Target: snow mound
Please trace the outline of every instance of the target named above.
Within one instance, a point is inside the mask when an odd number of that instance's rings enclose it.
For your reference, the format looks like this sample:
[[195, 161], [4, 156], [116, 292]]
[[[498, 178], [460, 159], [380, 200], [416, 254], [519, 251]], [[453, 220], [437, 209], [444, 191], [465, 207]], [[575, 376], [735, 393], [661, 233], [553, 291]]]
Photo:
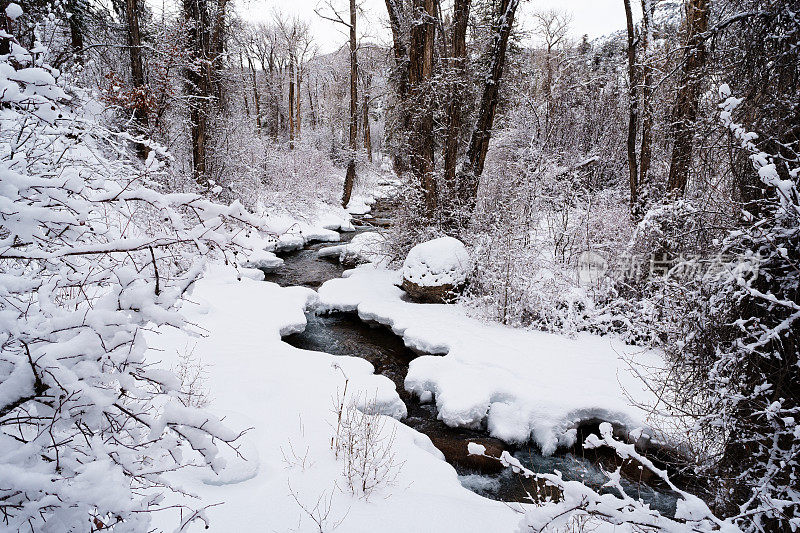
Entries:
[[452, 237], [442, 237], [419, 244], [412, 248], [403, 264], [403, 279], [422, 287], [440, 286], [447, 285], [458, 286], [465, 282], [472, 268], [471, 260], [464, 243]]
[[23, 13], [23, 9], [19, 5], [15, 3], [10, 3], [5, 10], [6, 16], [12, 20], [19, 18]]
[[284, 260], [278, 257], [272, 252], [265, 250], [255, 250], [249, 254], [242, 264], [242, 266], [249, 268], [255, 268], [269, 270], [273, 270], [278, 268], [283, 265]]
[[351, 264], [370, 263], [381, 264], [386, 262], [388, 255], [386, 248], [386, 240], [385, 236], [377, 232], [365, 232], [354, 236], [351, 242], [341, 245], [327, 247], [320, 249], [317, 253], [318, 257], [338, 257], [339, 261], [344, 264]]

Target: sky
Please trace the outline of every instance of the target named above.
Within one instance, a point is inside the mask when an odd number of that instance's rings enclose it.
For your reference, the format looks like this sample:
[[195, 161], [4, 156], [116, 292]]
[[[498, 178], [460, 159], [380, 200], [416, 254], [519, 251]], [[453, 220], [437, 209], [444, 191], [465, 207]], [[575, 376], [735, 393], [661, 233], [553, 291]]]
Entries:
[[[237, 9], [245, 19], [256, 22], [269, 20], [273, 12], [277, 10], [286, 15], [297, 16], [308, 21], [317, 43], [319, 53], [326, 53], [336, 50], [347, 41], [347, 37], [342, 31], [346, 27], [323, 19], [314, 12], [317, 7], [323, 12], [330, 11], [326, 4], [330, 1], [343, 15], [347, 13], [348, 0], [236, 0]], [[559, 9], [573, 13], [572, 36], [577, 40], [584, 34], [588, 34], [591, 39], [625, 28], [625, 16], [622, 0], [523, 0], [516, 22], [523, 31], [530, 28], [530, 14], [536, 10]], [[384, 0], [360, 0], [363, 12], [359, 20], [359, 33], [379, 42], [390, 44], [391, 37], [385, 22], [387, 17]], [[638, 2], [632, 2], [635, 12]]]

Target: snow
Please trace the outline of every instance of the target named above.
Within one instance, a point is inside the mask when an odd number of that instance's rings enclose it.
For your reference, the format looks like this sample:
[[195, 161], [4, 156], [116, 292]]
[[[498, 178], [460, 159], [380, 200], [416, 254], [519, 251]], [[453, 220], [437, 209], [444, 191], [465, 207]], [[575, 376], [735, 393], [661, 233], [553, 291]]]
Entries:
[[318, 257], [338, 257], [340, 262], [353, 264], [360, 263], [369, 263], [382, 264], [388, 261], [389, 255], [386, 249], [386, 240], [385, 236], [378, 232], [364, 232], [355, 235], [349, 243], [321, 248], [317, 253]]
[[241, 264], [246, 267], [270, 270], [274, 270], [283, 265], [284, 261], [273, 253], [265, 250], [254, 250], [248, 254], [245, 260]]
[[[213, 402], [207, 408], [236, 432], [252, 427], [240, 439], [240, 451], [246, 460], [237, 458], [230, 450], [220, 448], [227, 464], [217, 475], [206, 469], [185, 469], [172, 474], [183, 489], [198, 495], [205, 504], [225, 502], [206, 511], [211, 521], [210, 531], [320, 531], [299, 503], [311, 511], [320, 501], [320, 511], [330, 508], [325, 531], [341, 520], [339, 531], [354, 532], [457, 531], [470, 532], [515, 531], [521, 516], [504, 504], [477, 496], [462, 486], [454, 469], [448, 465], [427, 437], [396, 421], [406, 412], [390, 380], [373, 372], [373, 367], [365, 360], [297, 349], [281, 341], [281, 336], [304, 329], [306, 321], [304, 311], [318, 299], [314, 290], [298, 287], [282, 288], [274, 284], [239, 277], [233, 268], [214, 264], [196, 284], [182, 311], [203, 336], [167, 327], [148, 334], [149, 359], [167, 366], [176, 362], [179, 354], [190, 348], [198, 359], [209, 365], [207, 384]], [[333, 402], [344, 386], [346, 374], [348, 397], [374, 401], [386, 418], [386, 431], [395, 433], [393, 449], [400, 468], [395, 482], [378, 490], [369, 500], [352, 495], [346, 488], [341, 461], [335, 458], [330, 446], [336, 423]], [[176, 528], [178, 511], [154, 513], [154, 526], [166, 530]], [[202, 531], [201, 522], [187, 528], [191, 531]]]
[[19, 4], [15, 3], [9, 3], [5, 10], [6, 15], [12, 20], [15, 20], [23, 14], [23, 10]]
[[420, 286], [460, 285], [465, 282], [472, 268], [472, 262], [464, 244], [460, 241], [451, 237], [442, 237], [413, 246], [403, 264], [403, 278]]
[[659, 353], [629, 346], [614, 338], [583, 334], [569, 337], [537, 331], [515, 329], [469, 317], [465, 309], [458, 305], [411, 303], [403, 300], [403, 291], [397, 287], [402, 273], [367, 265], [345, 272], [343, 278], [327, 281], [319, 290], [318, 308], [322, 310], [356, 311], [361, 319], [386, 325], [403, 338], [406, 345], [419, 353], [444, 355], [424, 355], [412, 361], [405, 383], [405, 388], [423, 399], [434, 398], [440, 419], [451, 426], [486, 427], [491, 435], [508, 442], [535, 441], [545, 454], [551, 454], [560, 446], [571, 446], [575, 440], [575, 427], [582, 421], [600, 419], [647, 436], [652, 436], [646, 413], [632, 404], [628, 397], [644, 405], [654, 399], [629, 369], [626, 359], [631, 358], [639, 364], [656, 367], [663, 361]]

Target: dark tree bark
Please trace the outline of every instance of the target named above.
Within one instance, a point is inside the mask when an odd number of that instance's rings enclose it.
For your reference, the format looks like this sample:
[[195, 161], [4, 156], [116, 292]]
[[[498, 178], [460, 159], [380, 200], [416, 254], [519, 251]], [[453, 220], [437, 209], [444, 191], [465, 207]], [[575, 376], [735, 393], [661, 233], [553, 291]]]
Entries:
[[350, 96], [349, 119], [349, 142], [350, 158], [348, 164], [345, 178], [342, 202], [343, 207], [346, 207], [349, 202], [356, 179], [355, 164], [355, 154], [357, 149], [358, 139], [358, 100], [357, 92], [358, 74], [357, 51], [357, 24], [356, 0], [350, 0], [349, 5], [349, 13], [350, 17], [349, 28], [350, 63]]
[[493, 37], [490, 55], [489, 71], [485, 79], [478, 111], [478, 118], [472, 134], [466, 157], [459, 180], [459, 194], [462, 204], [467, 211], [466, 216], [473, 211], [476, 202], [479, 182], [479, 178], [482, 173], [491, 135], [499, 94], [500, 83], [504, 66], [507, 46], [516, 10], [521, 0], [500, 0], [497, 6], [496, 20], [493, 26]]
[[208, 56], [208, 48], [210, 40], [210, 27], [207, 0], [183, 0], [183, 14], [186, 24], [189, 67], [185, 70], [185, 92], [189, 99], [189, 118], [191, 134], [192, 152], [192, 168], [194, 180], [203, 187], [207, 187], [209, 178], [207, 168], [207, 123], [211, 97], [210, 76], [210, 62]]
[[[13, 30], [12, 25], [12, 20], [6, 14], [6, 9], [11, 1], [8, 0], [0, 0], [0, 34], [6, 34], [11, 35]], [[7, 37], [0, 37], [0, 55], [9, 55], [11, 48], [11, 40]]]
[[350, 0], [349, 4], [350, 8], [349, 12], [350, 18], [349, 29], [350, 73], [349, 129], [349, 146], [352, 151], [357, 150], [358, 126], [358, 72], [357, 49], [356, 4], [356, 0]]
[[301, 108], [302, 92], [301, 88], [302, 84], [302, 74], [303, 68], [298, 60], [296, 78], [295, 119], [296, 123], [295, 128], [296, 139], [300, 140], [301, 134], [301, 127], [302, 123], [301, 116]]
[[209, 86], [212, 90], [218, 102], [222, 102], [224, 96], [223, 91], [224, 87], [217, 78], [217, 73], [221, 72], [223, 68], [223, 61], [225, 38], [224, 40], [225, 20], [225, 16], [227, 0], [217, 0], [215, 16], [212, 25], [208, 53], [210, 64], [208, 72], [209, 80]]
[[70, 42], [76, 63], [80, 64], [84, 63], [84, 13], [86, 6], [82, 5], [78, 2], [74, 2], [67, 7], [72, 15], [68, 20], [70, 32]]
[[408, 107], [410, 111], [409, 152], [409, 162], [410, 170], [419, 183], [423, 196], [423, 215], [429, 218], [434, 216], [437, 205], [436, 177], [434, 172], [433, 101], [431, 82], [433, 67], [436, 13], [434, 0], [413, 0], [413, 16], [409, 52], [409, 70]]
[[465, 87], [468, 81], [466, 77], [466, 37], [471, 0], [454, 0], [450, 53], [450, 82], [447, 106], [446, 127], [443, 158], [444, 163], [445, 200], [451, 209], [457, 193], [456, 178], [456, 167], [458, 155], [458, 150], [463, 124], [463, 103], [465, 99]]
[[[127, 37], [129, 52], [132, 85], [135, 89], [144, 90], [145, 84], [145, 79], [142, 52], [142, 43], [140, 25], [141, 6], [139, 0], [125, 0], [125, 11], [127, 30]], [[148, 111], [142, 100], [141, 105], [136, 105], [133, 110], [133, 120], [137, 133], [141, 134], [147, 130], [148, 124]], [[150, 149], [145, 145], [137, 142], [136, 148], [138, 155], [142, 158], [146, 158]]]
[[389, 17], [393, 40], [393, 53], [396, 71], [395, 75], [396, 89], [401, 100], [405, 98], [408, 88], [408, 52], [403, 34], [403, 14], [401, 0], [385, 0]]
[[709, 10], [708, 0], [689, 0], [687, 4], [686, 23], [686, 44], [683, 61], [683, 71], [678, 87], [673, 110], [672, 134], [674, 141], [667, 188], [670, 193], [680, 196], [684, 194], [687, 183], [689, 167], [692, 159], [693, 143], [702, 79], [702, 72], [707, 58], [702, 34], [708, 30]]
[[364, 148], [367, 154], [368, 161], [372, 162], [373, 158], [372, 153], [372, 149], [371, 134], [369, 116], [369, 89], [371, 82], [371, 76], [365, 75], [364, 78], [364, 88], [362, 98], [362, 118], [363, 136]]
[[641, 0], [643, 15], [641, 44], [643, 61], [642, 68], [642, 123], [641, 138], [639, 184], [640, 196], [642, 187], [647, 187], [652, 154], [652, 129], [653, 123], [652, 98], [653, 71], [651, 53], [652, 12], [653, 4], [651, 0]]
[[261, 115], [260, 108], [260, 100], [258, 91], [257, 76], [257, 72], [253, 63], [252, 59], [248, 55], [248, 63], [251, 75], [252, 85], [254, 104], [254, 111], [256, 118], [256, 125], [259, 132], [261, 131], [262, 127]]
[[289, 118], [288, 116], [289, 124], [289, 148], [291, 151], [294, 147], [295, 131], [294, 109], [295, 89], [295, 72], [294, 57], [289, 57], [288, 86], [288, 104]]
[[[245, 73], [243, 60], [243, 56], [241, 52], [239, 52], [240, 71], [242, 84], [246, 83], [245, 82]], [[246, 91], [243, 90], [243, 102], [246, 114], [249, 118], [251, 115]], [[252, 61], [248, 53], [248, 62], [252, 67]]]
[[[404, 24], [405, 20], [402, 0], [385, 0], [391, 28], [393, 41], [393, 55], [395, 63], [391, 77], [398, 101], [395, 110], [396, 115], [395, 124], [397, 135], [402, 138], [406, 137], [410, 127], [410, 117], [408, 105], [409, 65], [409, 54], [406, 37], [404, 33]], [[409, 162], [402, 151], [393, 155], [393, 166], [396, 174], [401, 175], [409, 170]]]
[[[308, 96], [309, 104], [309, 109], [312, 128], [315, 128], [317, 124], [316, 112], [314, 106], [314, 97], [313, 97], [310, 84], [308, 84], [307, 87]], [[315, 86], [316, 88], [316, 81]]]
[[629, 117], [628, 122], [627, 145], [627, 155], [629, 171], [630, 204], [631, 214], [638, 219], [638, 173], [636, 140], [637, 136], [638, 112], [638, 101], [636, 71], [635, 33], [630, 0], [623, 0], [626, 17], [627, 39], [628, 83], [629, 87], [628, 96]]

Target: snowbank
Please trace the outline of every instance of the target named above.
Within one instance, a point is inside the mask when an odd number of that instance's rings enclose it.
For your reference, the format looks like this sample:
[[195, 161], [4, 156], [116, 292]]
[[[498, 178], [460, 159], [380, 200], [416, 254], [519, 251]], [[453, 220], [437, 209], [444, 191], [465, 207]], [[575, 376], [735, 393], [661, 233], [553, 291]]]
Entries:
[[629, 370], [625, 358], [631, 358], [642, 364], [657, 365], [662, 361], [659, 354], [628, 346], [612, 338], [583, 334], [572, 338], [536, 331], [519, 330], [470, 318], [461, 306], [434, 304], [422, 305], [402, 301], [403, 291], [396, 287], [402, 273], [365, 266], [345, 272], [345, 278], [327, 281], [319, 290], [319, 307], [328, 310], [356, 311], [363, 320], [384, 324], [403, 337], [405, 344], [418, 352], [445, 356], [426, 355], [413, 360], [404, 386], [422, 399], [435, 398], [439, 418], [451, 426], [480, 427], [485, 425], [492, 436], [512, 443], [534, 439], [545, 454], [552, 454], [557, 447], [571, 445], [575, 439], [575, 426], [582, 421], [599, 419], [623, 426], [637, 436], [644, 427], [644, 434], [649, 434], [646, 413], [631, 404], [626, 395], [639, 402], [653, 401], [651, 394]]
[[413, 246], [404, 262], [402, 271], [404, 279], [421, 287], [428, 287], [448, 285], [457, 286], [465, 282], [471, 269], [471, 260], [464, 244], [460, 241], [451, 237], [442, 237]]
[[265, 250], [254, 250], [247, 255], [245, 260], [241, 263], [243, 267], [251, 268], [255, 268], [267, 270], [274, 270], [283, 265], [284, 261], [273, 253]]
[[[395, 433], [394, 451], [397, 464], [404, 462], [393, 485], [382, 488], [367, 501], [352, 495], [345, 487], [341, 462], [331, 452], [331, 440], [336, 422], [332, 402], [344, 386], [344, 374], [348, 379], [348, 390], [353, 397], [374, 399], [382, 412], [397, 418], [406, 413], [390, 379], [375, 374], [372, 366], [365, 360], [297, 349], [281, 341], [281, 336], [304, 329], [306, 321], [303, 311], [317, 299], [315, 291], [300, 287], [283, 288], [271, 283], [237, 279], [234, 269], [215, 266], [198, 282], [183, 310], [188, 320], [202, 328], [203, 336], [193, 336], [170, 328], [148, 333], [149, 359], [172, 367], [181, 353], [189, 352], [208, 365], [206, 386], [212, 399], [210, 408], [236, 430], [253, 428], [243, 435], [240, 450], [246, 461], [227, 453], [228, 465], [218, 476], [205, 469], [186, 469], [173, 474], [181, 487], [200, 496], [203, 505], [225, 502], [206, 511], [211, 520], [211, 531], [320, 531], [300, 505], [326, 515], [324, 530], [329, 531], [341, 520], [338, 531], [357, 532], [457, 531], [462, 532], [515, 531], [521, 516], [502, 503], [484, 499], [462, 487], [454, 469], [443, 460], [428, 438], [387, 416], [385, 431]], [[177, 525], [177, 510], [154, 513], [154, 527], [173, 531]], [[201, 522], [187, 529], [202, 532]]]

